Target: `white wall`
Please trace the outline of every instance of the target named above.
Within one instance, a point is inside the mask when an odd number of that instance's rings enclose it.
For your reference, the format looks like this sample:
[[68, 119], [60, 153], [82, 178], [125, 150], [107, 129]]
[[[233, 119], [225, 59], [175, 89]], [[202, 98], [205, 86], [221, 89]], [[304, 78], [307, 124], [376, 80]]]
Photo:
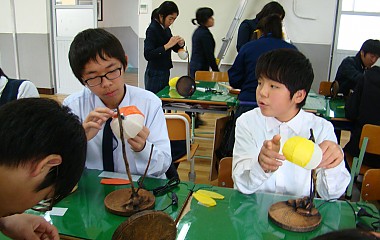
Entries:
[[49, 16], [47, 12], [47, 0], [42, 0], [24, 1], [14, 0], [15, 4], [16, 20], [16, 27], [18, 33], [49, 33], [48, 25], [50, 21]]
[[103, 0], [103, 21], [98, 21], [98, 27], [104, 28], [105, 27], [123, 27], [130, 26], [133, 30], [137, 35], [139, 31], [139, 23], [138, 10], [137, 5], [138, 7], [138, 1], [134, 0]]
[[0, 14], [1, 18], [0, 25], [0, 33], [13, 33], [12, 13], [11, 11], [10, 0], [0, 0]]

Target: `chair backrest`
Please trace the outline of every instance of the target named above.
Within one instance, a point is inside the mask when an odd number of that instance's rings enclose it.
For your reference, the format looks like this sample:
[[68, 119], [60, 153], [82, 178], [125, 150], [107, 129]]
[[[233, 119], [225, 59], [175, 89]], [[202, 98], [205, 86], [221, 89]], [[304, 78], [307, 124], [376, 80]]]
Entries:
[[362, 148], [362, 144], [365, 138], [369, 139], [365, 148], [365, 152], [373, 154], [380, 155], [380, 126], [376, 125], [369, 124], [365, 124], [363, 127], [360, 139], [359, 148]]
[[218, 179], [218, 186], [223, 187], [233, 188], [232, 169], [232, 157], [225, 157], [219, 162]]
[[195, 80], [207, 81], [218, 82], [228, 82], [229, 80], [228, 76], [228, 72], [221, 72], [203, 71], [196, 71], [195, 74]]
[[319, 87], [319, 94], [326, 96], [331, 96], [331, 90], [332, 82], [326, 81], [321, 81]]
[[186, 149], [188, 160], [190, 156], [190, 123], [191, 121], [189, 116], [185, 113], [165, 113], [165, 116], [167, 127], [169, 138], [171, 141], [180, 140], [186, 140]]
[[361, 195], [361, 199], [367, 201], [380, 200], [380, 189], [378, 185], [380, 181], [380, 169], [368, 169], [364, 175], [362, 184]]
[[319, 94], [322, 95], [335, 98], [338, 92], [339, 88], [339, 83], [336, 81], [331, 82], [327, 81], [321, 81], [319, 87]]

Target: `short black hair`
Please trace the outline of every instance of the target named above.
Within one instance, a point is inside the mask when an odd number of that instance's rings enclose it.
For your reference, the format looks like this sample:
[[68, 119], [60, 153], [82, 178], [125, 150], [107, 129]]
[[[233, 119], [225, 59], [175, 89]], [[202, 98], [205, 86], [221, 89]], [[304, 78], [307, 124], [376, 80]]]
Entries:
[[[256, 67], [256, 77], [258, 80], [261, 76], [266, 77], [274, 81], [284, 84], [290, 92], [290, 99], [299, 90], [305, 90], [307, 95], [309, 93], [314, 77], [312, 66], [309, 60], [302, 53], [297, 50], [293, 49], [278, 49], [265, 53], [259, 57]], [[297, 107], [300, 108], [304, 105], [306, 101], [306, 97], [302, 102], [298, 103]]]
[[127, 61], [125, 56], [125, 52], [119, 40], [112, 34], [103, 29], [98, 28], [94, 29], [87, 29], [77, 34], [71, 44], [69, 52], [69, 60], [71, 68], [74, 74], [83, 86], [84, 84], [82, 77], [84, 68], [86, 64], [90, 61], [96, 61], [97, 56], [104, 60], [106, 57], [118, 59], [122, 64], [125, 70], [127, 66]]
[[[159, 15], [162, 15], [163, 19], [163, 20], [169, 15], [174, 14], [172, 13], [177, 13], [177, 15], [179, 15], [179, 11], [178, 7], [174, 2], [170, 1], [164, 1], [157, 9], [157, 11], [155, 17], [159, 18]], [[158, 18], [157, 20], [159, 20]]]
[[62, 159], [62, 163], [49, 173], [41, 184], [35, 191], [39, 191], [47, 187], [54, 185], [55, 189], [55, 195], [61, 199], [68, 194], [79, 180], [84, 168], [86, 156], [87, 139], [83, 128], [77, 116], [72, 113], [68, 107], [59, 105], [56, 101], [50, 99], [36, 98], [26, 98], [13, 101], [3, 105], [0, 109], [0, 165], [11, 167], [16, 167], [30, 163], [37, 163], [46, 157], [52, 154], [60, 155]]
[[273, 14], [271, 14], [263, 18], [258, 22], [257, 29], [259, 29], [265, 37], [266, 36], [270, 35], [273, 37], [278, 39], [282, 39], [283, 38], [282, 27], [282, 21], [279, 15]]
[[282, 6], [277, 2], [273, 1], [268, 3], [267, 3], [260, 12], [256, 15], [256, 19], [260, 21], [263, 18], [271, 14], [276, 14], [282, 17], [280, 18], [283, 19], [284, 19], [285, 15], [285, 12]]
[[364, 53], [364, 55], [368, 53], [370, 53], [374, 54], [378, 56], [380, 56], [380, 42], [379, 40], [371, 39], [367, 39], [362, 45], [360, 51], [363, 51]]
[[207, 7], [204, 7], [197, 9], [196, 14], [196, 18], [192, 19], [192, 22], [195, 26], [196, 24], [195, 22], [196, 20], [199, 25], [203, 26], [207, 23], [208, 19], [212, 17], [214, 14], [213, 10], [211, 8]]

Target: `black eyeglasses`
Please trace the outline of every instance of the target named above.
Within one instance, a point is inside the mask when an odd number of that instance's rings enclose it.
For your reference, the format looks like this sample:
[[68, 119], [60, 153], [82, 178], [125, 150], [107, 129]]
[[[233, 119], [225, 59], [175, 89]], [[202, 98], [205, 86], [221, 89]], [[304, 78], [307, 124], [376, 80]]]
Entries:
[[84, 80], [84, 83], [90, 87], [92, 87], [100, 85], [102, 83], [102, 79], [105, 78], [109, 80], [113, 80], [121, 76], [121, 71], [122, 67], [120, 67], [105, 74], [101, 76], [98, 76]]
[[[51, 211], [53, 207], [54, 204], [59, 197], [60, 196], [55, 196], [57, 186], [54, 186], [55, 189], [54, 190], [53, 197], [46, 199], [42, 200], [33, 207], [32, 206], [32, 210], [40, 212], [44, 212]], [[58, 177], [58, 166], [56, 166], [56, 167], [50, 170], [48, 174], [53, 171], [56, 170], [55, 183], [57, 183]]]

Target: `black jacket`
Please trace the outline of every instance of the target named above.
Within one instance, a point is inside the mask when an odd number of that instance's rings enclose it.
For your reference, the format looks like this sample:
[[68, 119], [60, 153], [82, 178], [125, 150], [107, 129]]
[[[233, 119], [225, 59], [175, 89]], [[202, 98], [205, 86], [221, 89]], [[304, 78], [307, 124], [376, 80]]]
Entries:
[[150, 24], [146, 31], [146, 38], [144, 41], [144, 56], [148, 63], [147, 68], [158, 70], [168, 70], [173, 67], [171, 57], [171, 50], [177, 52], [180, 47], [178, 44], [171, 48], [165, 51], [164, 46], [170, 39], [172, 35], [170, 28], [163, 29], [163, 27], [155, 20], [153, 18]]
[[252, 36], [257, 27], [258, 21], [257, 19], [250, 19], [252, 20], [245, 19], [240, 25], [238, 31], [237, 43], [236, 47], [238, 52], [239, 52], [241, 47], [248, 42], [252, 40]]
[[[345, 107], [345, 113], [347, 118], [353, 121], [354, 127], [351, 133], [350, 141], [347, 144], [344, 149], [353, 156], [359, 156], [359, 144], [362, 127], [366, 124], [380, 125], [380, 67], [375, 66], [365, 72], [364, 77], [359, 80], [353, 93], [347, 101]], [[376, 167], [380, 167], [380, 160], [379, 156], [366, 154], [364, 160], [364, 164]]]
[[192, 52], [190, 66], [195, 71], [199, 70], [208, 71], [211, 66], [212, 71], [219, 71], [218, 67], [216, 63], [214, 54], [215, 46], [215, 41], [212, 34], [207, 27], [199, 26], [194, 32], [192, 38]]
[[364, 69], [360, 55], [360, 51], [353, 57], [347, 57], [343, 60], [338, 69], [336, 75], [335, 80], [337, 80], [339, 84], [339, 93], [343, 93], [343, 95], [348, 96], [351, 89], [353, 90], [355, 87], [358, 81], [363, 78]]

